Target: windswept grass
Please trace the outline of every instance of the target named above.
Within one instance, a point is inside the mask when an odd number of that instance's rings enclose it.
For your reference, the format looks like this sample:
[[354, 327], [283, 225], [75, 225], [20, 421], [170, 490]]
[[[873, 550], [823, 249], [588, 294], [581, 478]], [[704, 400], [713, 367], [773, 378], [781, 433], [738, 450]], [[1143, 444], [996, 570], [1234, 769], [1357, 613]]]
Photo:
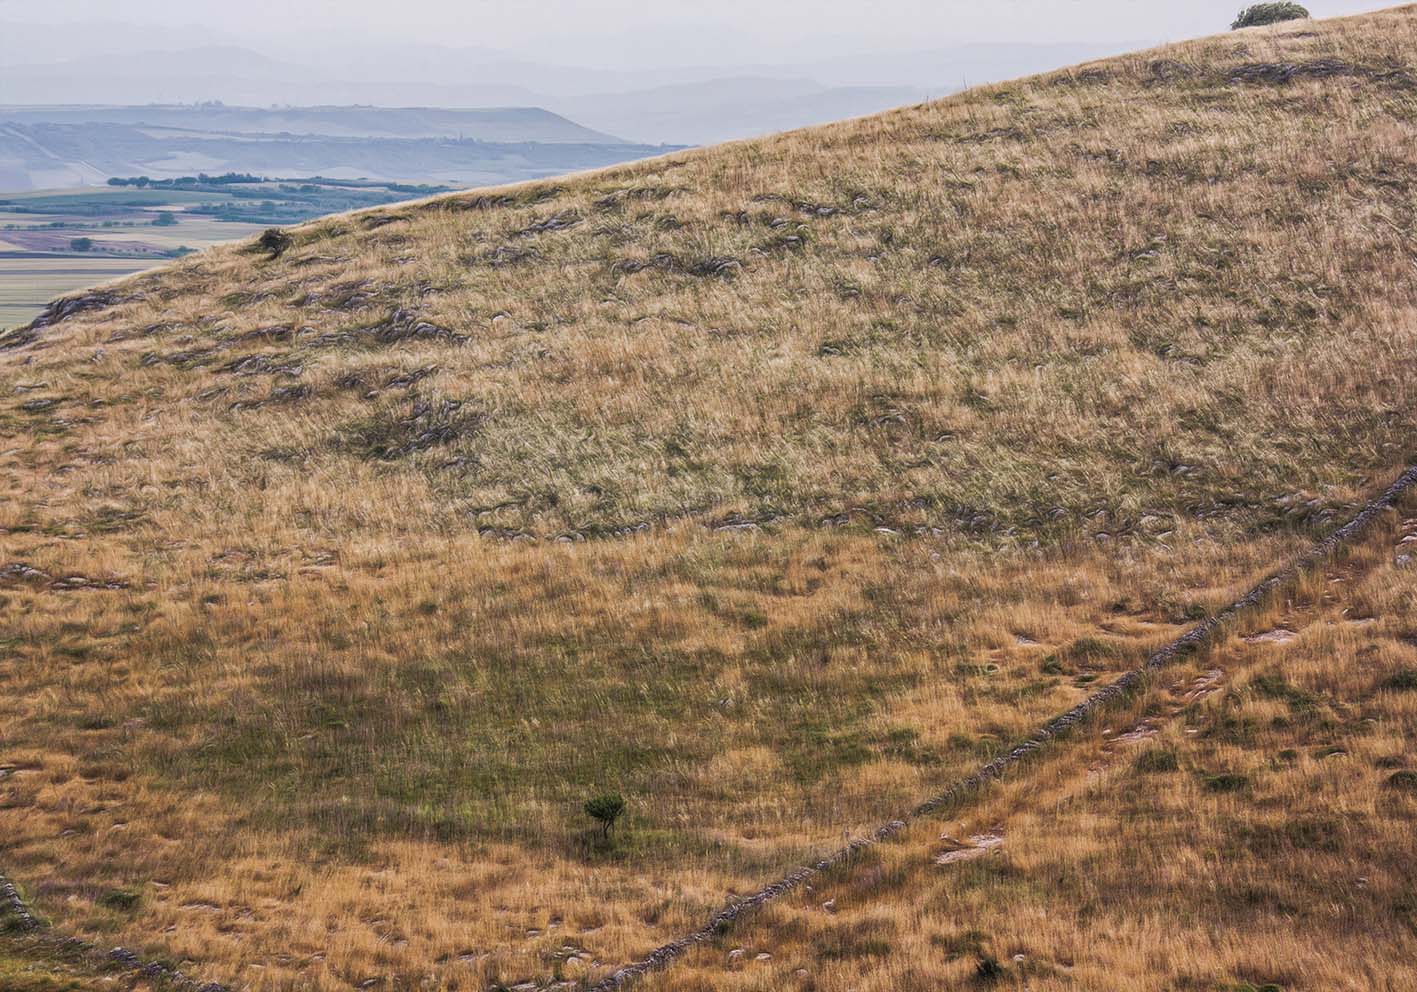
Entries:
[[[468, 988], [600, 971], [692, 927], [732, 895], [904, 808], [1061, 709], [1312, 540], [1414, 454], [1413, 66], [1417, 13], [1407, 10], [1208, 40], [995, 87], [857, 122], [696, 152], [566, 180], [456, 196], [302, 226], [282, 255], [223, 248], [113, 287], [117, 306], [88, 311], [0, 350], [0, 857], [57, 922], [91, 938], [151, 947], [251, 989]], [[1187, 781], [1205, 804], [1237, 802], [1265, 783], [1248, 762], [1177, 754], [1147, 774]], [[893, 939], [868, 920], [836, 941], [842, 962], [884, 961]], [[583, 802], [612, 791], [630, 803], [614, 846], [597, 841]], [[1321, 685], [1260, 681], [1265, 707], [1322, 706]]]
[[1411, 867], [1417, 857], [1417, 790], [1412, 790], [1417, 694], [1403, 687], [1417, 657], [1412, 617], [1417, 598], [1417, 570], [1394, 568], [1392, 548], [1417, 528], [1394, 519], [1385, 532], [1253, 621], [1257, 633], [1282, 625], [1298, 636], [1284, 643], [1244, 638], [1242, 630], [1185, 669], [1167, 673], [1115, 720], [1091, 727], [1022, 776], [993, 788], [979, 804], [913, 830], [907, 841], [875, 849], [858, 864], [782, 904], [643, 987], [648, 990], [814, 989], [907, 992], [945, 987], [1118, 990], [1185, 989], [1404, 989], [1417, 985], [1417, 911]]

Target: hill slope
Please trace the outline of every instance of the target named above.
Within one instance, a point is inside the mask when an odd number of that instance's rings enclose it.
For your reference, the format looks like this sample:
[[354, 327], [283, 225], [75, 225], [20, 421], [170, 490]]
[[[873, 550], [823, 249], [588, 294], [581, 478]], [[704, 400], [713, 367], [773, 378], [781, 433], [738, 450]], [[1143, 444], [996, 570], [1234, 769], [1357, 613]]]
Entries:
[[[71, 303], [0, 338], [5, 610], [15, 618], [3, 643], [4, 864], [64, 926], [198, 959], [197, 971], [257, 988], [507, 984], [602, 972], [699, 923], [728, 898], [899, 812], [1074, 702], [1321, 532], [1412, 456], [1417, 393], [1413, 282], [1417, 10], [1246, 32], [981, 90], [887, 115], [540, 184], [480, 192], [308, 224], [276, 259], [249, 246], [213, 251]], [[580, 805], [612, 790], [629, 799], [629, 823], [614, 846], [595, 840]], [[1217, 958], [1202, 981], [1250, 981]], [[1386, 719], [1411, 747], [1410, 711]]]
[[1417, 517], [1391, 524], [1345, 561], [1208, 654], [1163, 676], [1121, 713], [1070, 740], [1069, 751], [969, 808], [944, 816], [773, 908], [751, 928], [700, 950], [675, 972], [644, 986], [725, 990], [777, 988], [906, 992], [990, 984], [1037, 989], [1372, 989], [1417, 987], [1417, 909], [1412, 900], [1410, 865], [1417, 856], [1417, 780], [1412, 751], [1417, 662], [1410, 605], [1417, 594], [1417, 570], [1393, 568], [1393, 554], [1417, 541]]

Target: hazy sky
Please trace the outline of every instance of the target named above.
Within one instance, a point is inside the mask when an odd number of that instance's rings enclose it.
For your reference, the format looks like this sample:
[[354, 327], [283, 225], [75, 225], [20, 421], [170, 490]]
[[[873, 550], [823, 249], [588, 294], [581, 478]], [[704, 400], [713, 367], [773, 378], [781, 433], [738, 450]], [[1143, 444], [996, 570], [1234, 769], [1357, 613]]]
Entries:
[[[162, 39], [206, 35], [214, 42], [237, 42], [279, 48], [308, 44], [322, 48], [362, 40], [378, 43], [401, 41], [506, 49], [531, 58], [631, 67], [684, 63], [800, 62], [826, 56], [889, 49], [926, 49], [970, 41], [1163, 41], [1222, 31], [1246, 0], [652, 0], [216, 0], [0, 0], [0, 21], [64, 24], [107, 21], [166, 26], [153, 36]], [[1359, 0], [1312, 0], [1307, 4], [1316, 17], [1377, 9], [1388, 4]]]

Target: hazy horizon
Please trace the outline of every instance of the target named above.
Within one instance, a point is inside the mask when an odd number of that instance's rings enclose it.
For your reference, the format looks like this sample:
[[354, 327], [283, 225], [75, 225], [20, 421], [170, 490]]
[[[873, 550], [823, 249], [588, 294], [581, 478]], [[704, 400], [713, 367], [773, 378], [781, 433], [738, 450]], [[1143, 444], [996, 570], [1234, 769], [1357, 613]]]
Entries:
[[[517, 58], [627, 71], [710, 65], [793, 64], [845, 56], [924, 50], [974, 43], [1160, 43], [1224, 30], [1244, 0], [1198, 0], [1184, 4], [1160, 5], [1131, 0], [1015, 0], [985, 4], [955, 0], [879, 0], [869, 8], [830, 0], [780, 0], [772, 5], [726, 0], [710, 9], [684, 0], [660, 0], [649, 13], [633, 0], [609, 0], [590, 8], [573, 0], [545, 0], [531, 9], [483, 0], [409, 0], [396, 6], [374, 0], [312, 0], [297, 7], [283, 0], [250, 0], [240, 5], [172, 0], [125, 0], [120, 11], [108, 0], [53, 0], [40, 9], [22, 0], [0, 0], [0, 21], [32, 26], [42, 42], [48, 28], [81, 30], [106, 21], [152, 39], [152, 50], [231, 44], [278, 54], [297, 52], [316, 58], [353, 47], [431, 45], [449, 49], [480, 49]], [[1315, 0], [1307, 5], [1316, 18], [1352, 14], [1387, 6], [1367, 0]], [[57, 36], [49, 48], [27, 36], [37, 62], [62, 59], [64, 36]], [[2, 56], [16, 65], [16, 54], [7, 48]], [[131, 39], [114, 42], [131, 51]]]
[[[1170, 41], [1225, 31], [1244, 0], [1209, 0], [1163, 7], [1134, 0], [1016, 0], [986, 4], [956, 0], [879, 0], [869, 9], [835, 0], [780, 0], [772, 5], [731, 0], [709, 7], [677, 0], [656, 3], [544, 1], [533, 10], [482, 0], [407, 0], [398, 6], [372, 0], [218, 3], [211, 0], [54, 0], [42, 6], [20, 0], [0, 0], [0, 106], [223, 104], [230, 107], [542, 108], [603, 136], [643, 145], [702, 145], [860, 116], [939, 97], [973, 85], [1018, 78]], [[0, 134], [0, 173], [20, 188], [118, 175], [268, 167], [241, 156], [198, 154], [218, 147], [210, 143], [163, 154], [147, 147], [152, 135], [109, 131], [37, 133]], [[420, 160], [373, 170], [386, 178], [447, 180], [449, 174]], [[1342, 15], [1379, 6], [1368, 0], [1313, 0], [1315, 17]], [[483, 182], [495, 176], [477, 168], [465, 180]], [[276, 129], [324, 127], [302, 120]], [[533, 129], [528, 137], [558, 140]]]

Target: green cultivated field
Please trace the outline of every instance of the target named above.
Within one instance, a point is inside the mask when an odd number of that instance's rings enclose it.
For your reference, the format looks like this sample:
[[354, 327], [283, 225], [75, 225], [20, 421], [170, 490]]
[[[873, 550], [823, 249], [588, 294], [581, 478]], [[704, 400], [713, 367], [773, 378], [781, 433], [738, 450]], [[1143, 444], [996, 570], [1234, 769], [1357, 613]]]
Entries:
[[[27, 323], [58, 296], [161, 265], [185, 252], [252, 237], [267, 227], [287, 225], [331, 213], [389, 203], [446, 189], [432, 186], [392, 186], [388, 184], [326, 180], [222, 181], [202, 177], [157, 188], [115, 186], [0, 194], [0, 329]], [[154, 222], [164, 214], [171, 214], [177, 223], [157, 226]], [[73, 244], [83, 238], [90, 244], [80, 251]]]

